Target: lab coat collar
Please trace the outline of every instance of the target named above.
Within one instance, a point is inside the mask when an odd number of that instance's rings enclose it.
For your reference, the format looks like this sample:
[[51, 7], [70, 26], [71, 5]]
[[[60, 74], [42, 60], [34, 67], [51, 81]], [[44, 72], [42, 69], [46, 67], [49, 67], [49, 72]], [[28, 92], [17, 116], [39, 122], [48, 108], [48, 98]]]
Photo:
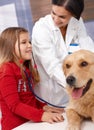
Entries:
[[[79, 26], [79, 22], [80, 20], [75, 19], [77, 18], [72, 17], [69, 22], [67, 29], [66, 35], [65, 42], [67, 46], [69, 45], [76, 34], [78, 30]], [[52, 28], [52, 31], [60, 31], [60, 29], [56, 26], [55, 25], [53, 20], [51, 16], [52, 15], [48, 15], [49, 19], [49, 23], [51, 28]]]
[[72, 17], [70, 20], [67, 28], [66, 37], [65, 41], [68, 46], [72, 41], [72, 40], [77, 33], [79, 26], [79, 20], [75, 19], [77, 18]]
[[50, 14], [49, 16], [49, 21], [50, 27], [51, 27], [53, 31], [59, 31], [59, 28], [56, 26], [55, 25], [53, 20]]

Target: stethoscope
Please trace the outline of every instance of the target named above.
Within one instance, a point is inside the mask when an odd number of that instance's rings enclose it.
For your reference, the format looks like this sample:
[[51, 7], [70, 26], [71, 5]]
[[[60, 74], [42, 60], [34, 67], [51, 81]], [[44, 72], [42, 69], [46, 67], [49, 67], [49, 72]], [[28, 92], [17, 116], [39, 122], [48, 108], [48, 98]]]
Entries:
[[[33, 81], [29, 76], [27, 72], [25, 71], [24, 71], [28, 81], [29, 87], [31, 91], [34, 95], [34, 96], [40, 100], [41, 101], [48, 104], [48, 105], [59, 108], [66, 108], [66, 106], [58, 106], [48, 102], [48, 101], [45, 100], [40, 97], [34, 92], [33, 87]], [[32, 57], [36, 71], [38, 71], [37, 68], [37, 66], [34, 59], [33, 53], [32, 52]], [[75, 47], [80, 45], [77, 43], [71, 43], [70, 46], [73, 47], [74, 46]], [[72, 54], [71, 50], [70, 52], [69, 50], [68, 54]], [[32, 84], [31, 85], [31, 80], [32, 80]], [[60, 87], [61, 87], [61, 86], [60, 85]]]
[[28, 75], [29, 74], [25, 71], [27, 70], [24, 70], [28, 83], [30, 90], [34, 95], [34, 96], [40, 100], [41, 101], [51, 106], [59, 108], [65, 108], [65, 106], [58, 106], [48, 102], [49, 101], [47, 101], [43, 99], [37, 95], [36, 94], [34, 91], [33, 87], [34, 85], [32, 77]]
[[[48, 102], [48, 101], [45, 100], [40, 97], [35, 93], [33, 87], [34, 89], [33, 85], [34, 87], [32, 77], [28, 75], [29, 74], [25, 71], [27, 70], [24, 70], [28, 83], [30, 90], [34, 95], [34, 96], [40, 100], [41, 101], [51, 106], [59, 108], [66, 108], [66, 106], [58, 106]], [[32, 53], [32, 57], [34, 64], [36, 70], [37, 68], [34, 58], [33, 53], [32, 51]], [[77, 43], [71, 43], [70, 46], [79, 46], [79, 44]], [[71, 54], [73, 52], [68, 52], [68, 54]]]

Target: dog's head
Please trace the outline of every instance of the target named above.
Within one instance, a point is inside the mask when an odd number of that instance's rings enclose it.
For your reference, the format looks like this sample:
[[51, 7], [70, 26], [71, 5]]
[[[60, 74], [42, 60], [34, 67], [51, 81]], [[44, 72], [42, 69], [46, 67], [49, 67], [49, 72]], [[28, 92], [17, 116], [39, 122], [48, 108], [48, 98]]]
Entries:
[[66, 81], [68, 88], [69, 93], [71, 93], [72, 98], [77, 99], [81, 98], [82, 97], [88, 93], [88, 91], [91, 91], [92, 85], [94, 78], [94, 53], [91, 52], [86, 50], [81, 50], [77, 51], [72, 54], [68, 55], [65, 59], [63, 64], [63, 68], [66, 79]]

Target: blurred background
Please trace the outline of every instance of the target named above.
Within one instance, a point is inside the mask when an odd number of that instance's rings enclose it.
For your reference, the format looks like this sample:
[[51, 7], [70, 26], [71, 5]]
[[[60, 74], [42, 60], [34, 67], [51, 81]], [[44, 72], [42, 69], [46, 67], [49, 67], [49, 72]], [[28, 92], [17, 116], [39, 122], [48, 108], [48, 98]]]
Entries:
[[[40, 0], [38, 3], [38, 0], [30, 0], [31, 9], [33, 18], [33, 22], [37, 21], [38, 19], [46, 14], [50, 13], [51, 9], [51, 0]], [[85, 21], [90, 20], [94, 20], [94, 0], [84, 0], [85, 2], [85, 7], [82, 17], [83, 15], [83, 17]]]
[[[33, 22], [34, 23], [41, 17], [45, 16], [46, 14], [50, 13], [51, 9], [51, 0], [40, 0], [38, 3], [38, 0], [30, 0], [31, 10], [32, 14]], [[82, 16], [85, 22], [85, 25], [88, 33], [92, 38], [94, 41], [94, 0], [84, 0], [85, 4], [85, 8], [83, 13]]]
[[[18, 0], [20, 1], [16, 0], [0, 0], [0, 32], [5, 28], [9, 26], [22, 26], [28, 29], [31, 34], [32, 34], [32, 29], [35, 22], [41, 17], [45, 16], [45, 15], [50, 13], [51, 9], [51, 0]], [[94, 32], [94, 0], [84, 0], [85, 2], [85, 9], [82, 15], [83, 18], [85, 22], [85, 25], [89, 34], [93, 39], [94, 41], [94, 34], [93, 36]]]
[[[31, 35], [32, 35], [32, 29], [35, 22], [41, 17], [45, 16], [45, 15], [50, 13], [51, 9], [51, 0], [0, 0], [0, 32], [1, 32], [6, 28], [12, 26], [21, 26], [27, 28]], [[84, 19], [86, 28], [88, 33], [92, 38], [94, 41], [94, 0], [84, 0], [85, 2], [85, 9], [82, 15], [83, 19]]]

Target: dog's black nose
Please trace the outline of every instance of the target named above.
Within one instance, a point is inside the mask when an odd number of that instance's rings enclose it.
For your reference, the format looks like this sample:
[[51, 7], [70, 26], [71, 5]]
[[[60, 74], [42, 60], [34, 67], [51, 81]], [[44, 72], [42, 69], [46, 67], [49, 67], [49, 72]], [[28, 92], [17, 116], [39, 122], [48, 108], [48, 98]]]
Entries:
[[66, 82], [71, 86], [74, 85], [76, 80], [74, 76], [69, 76], [66, 78]]

